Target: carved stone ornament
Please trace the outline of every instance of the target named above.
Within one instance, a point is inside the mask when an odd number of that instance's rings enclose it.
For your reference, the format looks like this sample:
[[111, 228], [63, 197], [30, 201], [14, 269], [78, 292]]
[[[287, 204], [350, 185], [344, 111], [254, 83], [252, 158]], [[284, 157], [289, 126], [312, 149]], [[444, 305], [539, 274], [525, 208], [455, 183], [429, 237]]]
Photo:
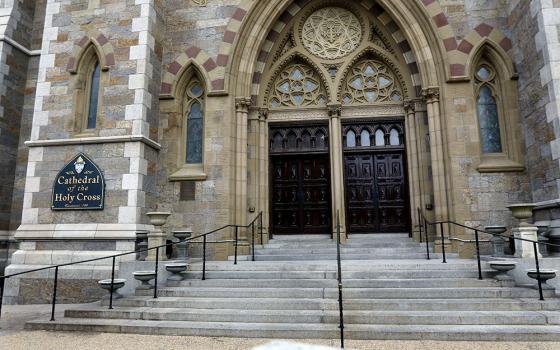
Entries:
[[208, 0], [191, 0], [197, 5], [202, 6], [206, 6], [208, 4]]
[[304, 24], [302, 30], [302, 41], [307, 50], [318, 57], [325, 59], [336, 59], [344, 57], [353, 52], [359, 45], [363, 37], [362, 28], [358, 19], [353, 13], [345, 9], [337, 7], [325, 7], [311, 14]]

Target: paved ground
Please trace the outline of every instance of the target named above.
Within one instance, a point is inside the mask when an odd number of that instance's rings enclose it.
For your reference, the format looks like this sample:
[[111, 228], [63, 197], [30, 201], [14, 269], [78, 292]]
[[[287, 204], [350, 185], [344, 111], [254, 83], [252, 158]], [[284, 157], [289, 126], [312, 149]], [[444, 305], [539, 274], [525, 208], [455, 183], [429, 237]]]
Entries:
[[[34, 305], [32, 306], [4, 306], [0, 323], [0, 349], [20, 350], [63, 350], [67, 349], [76, 350], [140, 350], [185, 350], [248, 350], [260, 345], [268, 343], [268, 340], [190, 337], [174, 337], [95, 333], [29, 332], [22, 329], [27, 320], [42, 318], [47, 320], [50, 316], [50, 305]], [[560, 350], [560, 343], [545, 342], [539, 343], [505, 342], [446, 342], [424, 341], [347, 341], [346, 349], [365, 350], [470, 350], [476, 349], [485, 350]], [[308, 340], [301, 343], [337, 347], [339, 340]], [[62, 317], [63, 310], [70, 306], [64, 305], [57, 305], [57, 316]]]

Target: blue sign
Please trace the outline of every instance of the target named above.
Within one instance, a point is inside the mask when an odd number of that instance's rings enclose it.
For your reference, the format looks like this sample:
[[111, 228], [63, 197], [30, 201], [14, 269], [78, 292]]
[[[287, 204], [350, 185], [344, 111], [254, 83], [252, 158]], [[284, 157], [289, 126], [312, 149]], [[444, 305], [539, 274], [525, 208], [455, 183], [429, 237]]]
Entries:
[[54, 182], [52, 194], [52, 210], [102, 210], [104, 207], [104, 194], [105, 184], [103, 174], [95, 163], [83, 153], [80, 153], [65, 166], [57, 175]]

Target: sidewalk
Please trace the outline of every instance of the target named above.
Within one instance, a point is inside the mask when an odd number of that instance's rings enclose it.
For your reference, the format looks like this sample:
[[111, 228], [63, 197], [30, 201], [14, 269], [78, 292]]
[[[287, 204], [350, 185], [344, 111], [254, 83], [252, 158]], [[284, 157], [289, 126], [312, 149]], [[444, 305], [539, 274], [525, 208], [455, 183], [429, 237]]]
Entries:
[[[258, 339], [186, 337], [115, 334], [100, 333], [28, 332], [23, 329], [26, 321], [39, 318], [50, 319], [51, 305], [32, 305], [18, 306], [4, 305], [0, 322], [0, 350], [8, 349], [13, 350], [63, 350], [67, 349], [76, 350], [159, 350], [163, 349], [170, 350], [249, 350], [256, 346], [268, 343], [270, 340]], [[471, 350], [475, 349], [488, 350], [555, 350], [560, 349], [560, 343], [544, 342], [539, 343], [531, 342], [448, 342], [426, 341], [347, 341], [346, 348], [360, 350]], [[338, 340], [309, 340], [297, 342], [335, 347], [338, 347]], [[62, 317], [64, 309], [77, 305], [57, 305], [57, 317]]]

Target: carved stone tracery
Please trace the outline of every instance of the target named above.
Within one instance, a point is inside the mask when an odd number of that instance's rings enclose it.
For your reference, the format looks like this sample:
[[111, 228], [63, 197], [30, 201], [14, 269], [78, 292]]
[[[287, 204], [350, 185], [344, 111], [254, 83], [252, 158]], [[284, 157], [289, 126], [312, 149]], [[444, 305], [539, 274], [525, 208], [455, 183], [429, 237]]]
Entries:
[[307, 50], [318, 57], [325, 59], [338, 59], [346, 56], [355, 50], [359, 45], [363, 35], [359, 19], [353, 13], [345, 9], [337, 7], [326, 7], [316, 11], [307, 18], [302, 28], [302, 41]]

